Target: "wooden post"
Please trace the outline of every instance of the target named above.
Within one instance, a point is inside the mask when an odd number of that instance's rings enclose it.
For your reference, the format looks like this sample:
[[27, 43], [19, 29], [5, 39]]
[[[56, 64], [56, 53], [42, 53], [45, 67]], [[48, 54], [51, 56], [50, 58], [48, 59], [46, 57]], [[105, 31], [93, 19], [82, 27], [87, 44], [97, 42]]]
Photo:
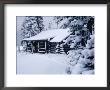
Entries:
[[46, 48], [46, 40], [45, 42], [45, 50]]
[[38, 45], [38, 53], [39, 51], [39, 42], [37, 43]]
[[45, 52], [47, 52], [46, 47], [46, 40], [45, 43]]

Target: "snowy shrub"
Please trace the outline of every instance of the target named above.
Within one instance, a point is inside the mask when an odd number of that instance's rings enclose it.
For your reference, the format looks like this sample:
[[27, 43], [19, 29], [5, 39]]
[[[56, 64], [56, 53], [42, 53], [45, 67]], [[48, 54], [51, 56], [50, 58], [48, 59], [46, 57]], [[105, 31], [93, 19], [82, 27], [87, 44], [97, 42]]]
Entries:
[[80, 35], [80, 31], [78, 30], [79, 31], [75, 31], [75, 35], [78, 36], [76, 35]]
[[80, 66], [84, 67], [82, 68], [86, 67], [87, 64], [92, 62], [91, 61], [90, 59], [82, 58], [83, 57], [79, 58], [78, 63], [82, 65]]
[[83, 56], [83, 57], [87, 59], [89, 56], [88, 50], [89, 51], [88, 49], [84, 49], [81, 53]]
[[81, 36], [76, 36], [74, 39], [74, 43], [76, 43], [81, 42], [81, 38], [82, 40]]
[[77, 43], [71, 43], [70, 48], [75, 48], [76, 44]]
[[81, 53], [83, 49], [78, 49], [77, 52], [78, 54], [82, 54]]
[[78, 63], [72, 68], [72, 74], [82, 74], [82, 72], [87, 70], [87, 68], [82, 68], [82, 64]]
[[86, 70], [88, 71], [83, 71], [82, 74], [94, 74], [94, 70]]
[[81, 48], [80, 44], [82, 39], [81, 36], [75, 36], [73, 40], [71, 40], [70, 44], [70, 48], [73, 49], [79, 49], [80, 46]]
[[67, 57], [68, 57], [67, 62], [68, 64], [74, 66], [76, 64], [77, 64], [78, 61], [81, 54], [80, 55], [79, 51], [75, 50], [71, 50], [67, 53], [69, 53]]
[[[88, 39], [86, 46], [86, 50], [85, 48], [82, 52], [82, 54], [84, 58], [86, 63], [85, 62], [85, 67], [90, 69], [94, 69], [94, 50], [93, 45], [94, 47], [93, 38], [89, 40]], [[79, 59], [79, 61], [80, 61], [80, 60]]]
[[[68, 55], [68, 59], [67, 60], [68, 64], [72, 67], [72, 69], [71, 73], [74, 74], [84, 74], [88, 73], [89, 74], [93, 74], [94, 72], [93, 73], [94, 65], [94, 37], [92, 34], [89, 40], [87, 40], [87, 42], [86, 47], [82, 49], [72, 50], [71, 50], [67, 53], [70, 53]], [[75, 47], [75, 45], [73, 42], [71, 45], [71, 48]]]
[[89, 49], [94, 47], [94, 39], [91, 39], [87, 41], [86, 48], [88, 48]]

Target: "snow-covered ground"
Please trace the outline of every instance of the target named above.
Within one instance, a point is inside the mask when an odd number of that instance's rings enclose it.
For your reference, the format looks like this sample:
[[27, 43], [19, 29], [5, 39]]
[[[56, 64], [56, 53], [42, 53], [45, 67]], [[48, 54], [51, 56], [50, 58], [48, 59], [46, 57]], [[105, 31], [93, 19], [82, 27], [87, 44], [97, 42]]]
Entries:
[[[67, 74], [68, 72], [68, 75], [70, 71], [72, 75], [73, 74], [94, 74], [94, 70], [90, 70], [86, 68], [84, 68], [83, 69], [82, 64], [78, 63], [72, 66], [67, 63], [68, 57], [67, 55], [63, 54], [43, 54], [37, 53], [33, 54], [29, 53], [25, 53], [21, 52], [22, 53], [17, 52], [17, 74], [61, 74], [59, 75], [63, 74]], [[73, 55], [73, 57], [77, 57], [75, 56]], [[72, 62], [75, 63], [75, 62], [76, 61]], [[79, 61], [80, 63], [80, 60]]]
[[37, 53], [33, 54], [27, 53], [28, 54], [24, 53], [18, 53], [17, 51], [17, 74], [66, 74], [65, 70], [67, 66], [66, 62], [65, 62], [67, 58], [67, 56], [63, 54], [41, 54]]

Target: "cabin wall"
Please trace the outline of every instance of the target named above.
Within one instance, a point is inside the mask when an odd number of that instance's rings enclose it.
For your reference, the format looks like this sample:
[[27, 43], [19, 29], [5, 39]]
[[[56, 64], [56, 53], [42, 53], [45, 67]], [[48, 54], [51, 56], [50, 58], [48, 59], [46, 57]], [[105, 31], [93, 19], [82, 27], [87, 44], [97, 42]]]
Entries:
[[63, 54], [64, 53], [64, 49], [62, 43], [50, 42], [50, 46], [49, 51], [51, 53], [56, 53]]
[[[64, 53], [64, 49], [62, 45], [62, 43], [50, 42], [46, 40], [38, 40], [40, 41], [36, 40], [37, 41], [34, 40], [32, 41], [25, 41], [27, 43], [24, 43], [26, 47], [25, 51], [28, 52], [28, 51], [34, 53]], [[32, 44], [30, 45], [29, 46], [29, 42]], [[26, 46], [26, 44], [27, 44], [27, 45]]]
[[49, 53], [55, 53], [56, 51], [56, 49], [57, 43], [53, 43], [55, 42], [51, 43], [50, 41], [49, 46]]

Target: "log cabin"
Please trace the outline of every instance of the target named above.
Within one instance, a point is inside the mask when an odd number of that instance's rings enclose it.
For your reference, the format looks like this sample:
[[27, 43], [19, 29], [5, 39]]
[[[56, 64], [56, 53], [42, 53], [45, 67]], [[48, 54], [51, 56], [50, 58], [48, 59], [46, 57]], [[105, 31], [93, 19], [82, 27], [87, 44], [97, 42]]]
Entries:
[[71, 35], [71, 33], [69, 29], [55, 29], [51, 30], [47, 30], [43, 31], [36, 35], [29, 38], [27, 38], [23, 39], [21, 43], [23, 44], [21, 45], [24, 45], [26, 49], [25, 50], [26, 52], [30, 50], [31, 52], [38, 53], [63, 53], [63, 47], [62, 45], [67, 38]]

